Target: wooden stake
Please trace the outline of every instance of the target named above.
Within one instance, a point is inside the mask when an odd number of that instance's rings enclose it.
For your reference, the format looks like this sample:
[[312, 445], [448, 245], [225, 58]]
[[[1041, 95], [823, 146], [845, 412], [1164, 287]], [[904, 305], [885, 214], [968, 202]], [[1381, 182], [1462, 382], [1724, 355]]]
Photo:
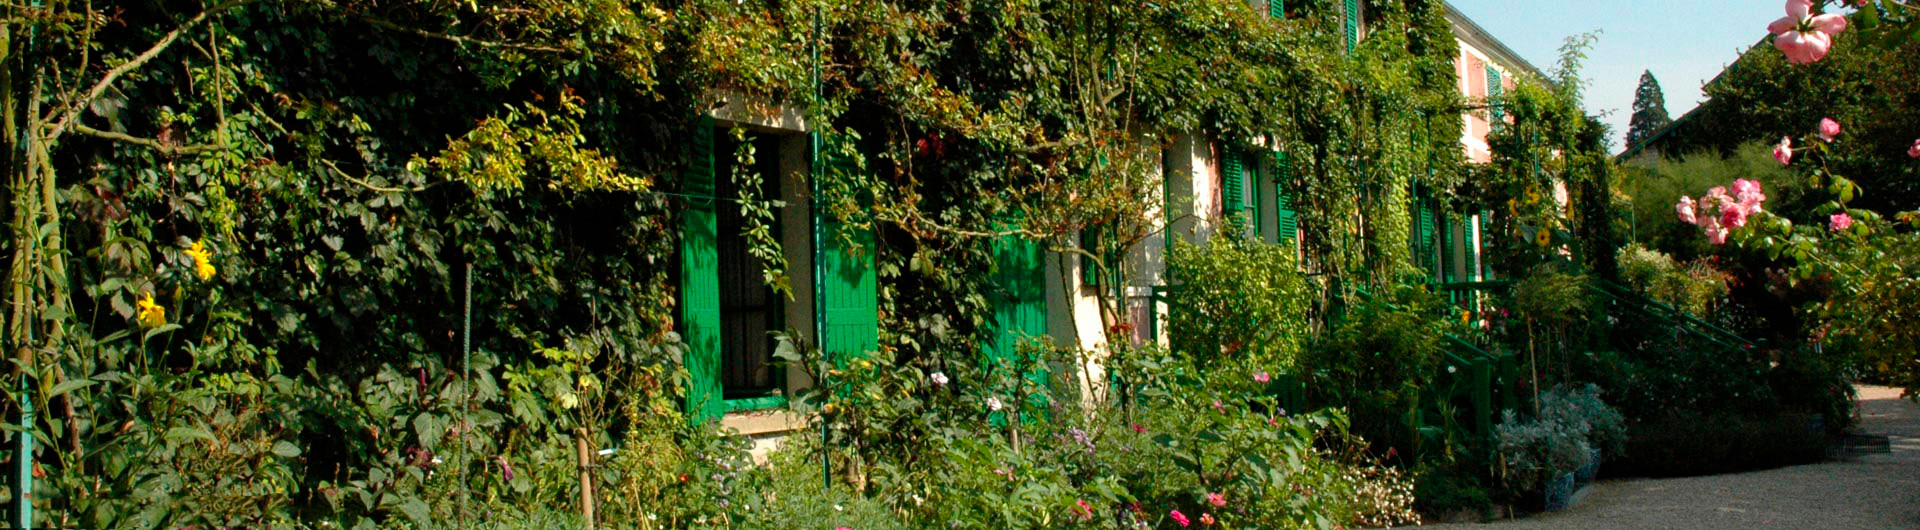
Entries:
[[576, 443], [579, 465], [581, 493], [581, 507], [586, 530], [591, 530], [595, 529], [595, 515], [591, 468], [593, 467], [592, 459], [593, 453], [589, 447], [586, 428], [577, 428], [576, 433]]

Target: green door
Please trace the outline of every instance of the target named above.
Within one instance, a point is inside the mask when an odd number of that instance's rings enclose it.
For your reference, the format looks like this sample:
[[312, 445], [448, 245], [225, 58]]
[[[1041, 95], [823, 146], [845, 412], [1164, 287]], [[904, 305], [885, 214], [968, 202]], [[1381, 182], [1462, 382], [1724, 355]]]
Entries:
[[1045, 337], [1049, 333], [1044, 270], [1044, 247], [1039, 243], [1014, 235], [998, 237], [992, 242], [994, 297], [993, 339], [986, 352], [995, 370], [1020, 369], [1034, 385], [1046, 385], [1048, 377], [1043, 357], [1021, 355], [1020, 343]]

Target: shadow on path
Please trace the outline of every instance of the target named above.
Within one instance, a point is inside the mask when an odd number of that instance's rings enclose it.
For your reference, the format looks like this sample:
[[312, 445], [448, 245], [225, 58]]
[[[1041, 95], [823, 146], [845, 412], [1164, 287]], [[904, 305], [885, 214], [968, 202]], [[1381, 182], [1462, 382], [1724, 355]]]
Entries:
[[1766, 529], [1920, 529], [1920, 405], [1899, 398], [1899, 389], [1860, 385], [1860, 432], [1888, 436], [1890, 452], [1860, 455], [1822, 463], [1735, 474], [1663, 479], [1639, 479], [1604, 481], [1592, 485], [1579, 504], [1568, 511], [1482, 525], [1470, 524], [1437, 525], [1441, 528], [1497, 530], [1522, 529], [1714, 529], [1739, 530]]

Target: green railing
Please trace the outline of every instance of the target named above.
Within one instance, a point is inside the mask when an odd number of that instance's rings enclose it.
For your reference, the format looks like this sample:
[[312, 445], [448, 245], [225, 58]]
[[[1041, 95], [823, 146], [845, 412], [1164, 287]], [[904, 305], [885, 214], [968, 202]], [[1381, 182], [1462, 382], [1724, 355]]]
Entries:
[[[1518, 360], [1511, 354], [1495, 354], [1452, 334], [1441, 334], [1440, 366], [1433, 382], [1423, 396], [1422, 413], [1413, 428], [1434, 427], [1444, 430], [1463, 426], [1472, 436], [1484, 436], [1490, 433], [1497, 416], [1496, 411], [1517, 408], [1518, 396], [1514, 383], [1518, 381]], [[1440, 286], [1452, 293], [1506, 286], [1505, 282], [1476, 282], [1467, 284], [1449, 284]], [[1356, 294], [1366, 301], [1379, 301], [1366, 289], [1355, 289]], [[1399, 310], [1397, 305], [1381, 301], [1389, 309]], [[1432, 414], [1435, 421], [1429, 422], [1426, 414]]]
[[1588, 283], [1587, 289], [1601, 296], [1610, 307], [1627, 309], [1667, 323], [1688, 334], [1730, 349], [1750, 349], [1756, 347], [1755, 343], [1737, 334], [1707, 322], [1691, 314], [1638, 293], [1627, 287], [1604, 281]]

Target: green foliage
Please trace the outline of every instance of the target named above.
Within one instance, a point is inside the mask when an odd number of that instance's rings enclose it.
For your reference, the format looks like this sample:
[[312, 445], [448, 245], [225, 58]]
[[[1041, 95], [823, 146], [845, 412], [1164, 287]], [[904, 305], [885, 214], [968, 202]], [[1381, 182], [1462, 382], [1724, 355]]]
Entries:
[[1173, 350], [1195, 359], [1243, 363], [1278, 372], [1293, 370], [1309, 328], [1309, 289], [1292, 245], [1273, 245], [1237, 238], [1216, 238], [1200, 246], [1177, 240], [1168, 258], [1168, 274], [1178, 282], [1168, 322]]
[[1364, 299], [1347, 310], [1344, 320], [1309, 349], [1302, 364], [1309, 376], [1308, 392], [1313, 403], [1341, 403], [1351, 408], [1353, 431], [1380, 446], [1378, 453], [1393, 449], [1412, 457], [1418, 434], [1410, 427], [1418, 410], [1421, 392], [1439, 368], [1441, 335], [1453, 325], [1442, 299], [1420, 284], [1410, 284], [1377, 299]]
[[1666, 255], [1634, 243], [1620, 250], [1616, 257], [1623, 282], [1627, 285], [1657, 301], [1661, 302], [1693, 315], [1710, 315], [1714, 306], [1730, 293], [1724, 275], [1702, 260], [1683, 265]]
[[1556, 422], [1570, 427], [1581, 435], [1592, 447], [1597, 448], [1608, 454], [1619, 454], [1627, 439], [1627, 426], [1624, 416], [1601, 400], [1599, 386], [1588, 384], [1577, 388], [1560, 387], [1542, 394], [1539, 405], [1540, 416], [1543, 421]]
[[1778, 163], [1770, 153], [1777, 139], [1770, 142], [1754, 141], [1741, 144], [1730, 153], [1701, 152], [1679, 157], [1662, 157], [1650, 162], [1636, 162], [1622, 172], [1621, 192], [1630, 198], [1632, 206], [1632, 239], [1650, 248], [1686, 259], [1709, 254], [1708, 246], [1696, 228], [1677, 221], [1674, 207], [1682, 196], [1697, 198], [1713, 186], [1724, 186], [1738, 179], [1750, 179], [1760, 183], [1767, 194], [1766, 208], [1774, 214], [1809, 220], [1812, 196], [1805, 180]]

